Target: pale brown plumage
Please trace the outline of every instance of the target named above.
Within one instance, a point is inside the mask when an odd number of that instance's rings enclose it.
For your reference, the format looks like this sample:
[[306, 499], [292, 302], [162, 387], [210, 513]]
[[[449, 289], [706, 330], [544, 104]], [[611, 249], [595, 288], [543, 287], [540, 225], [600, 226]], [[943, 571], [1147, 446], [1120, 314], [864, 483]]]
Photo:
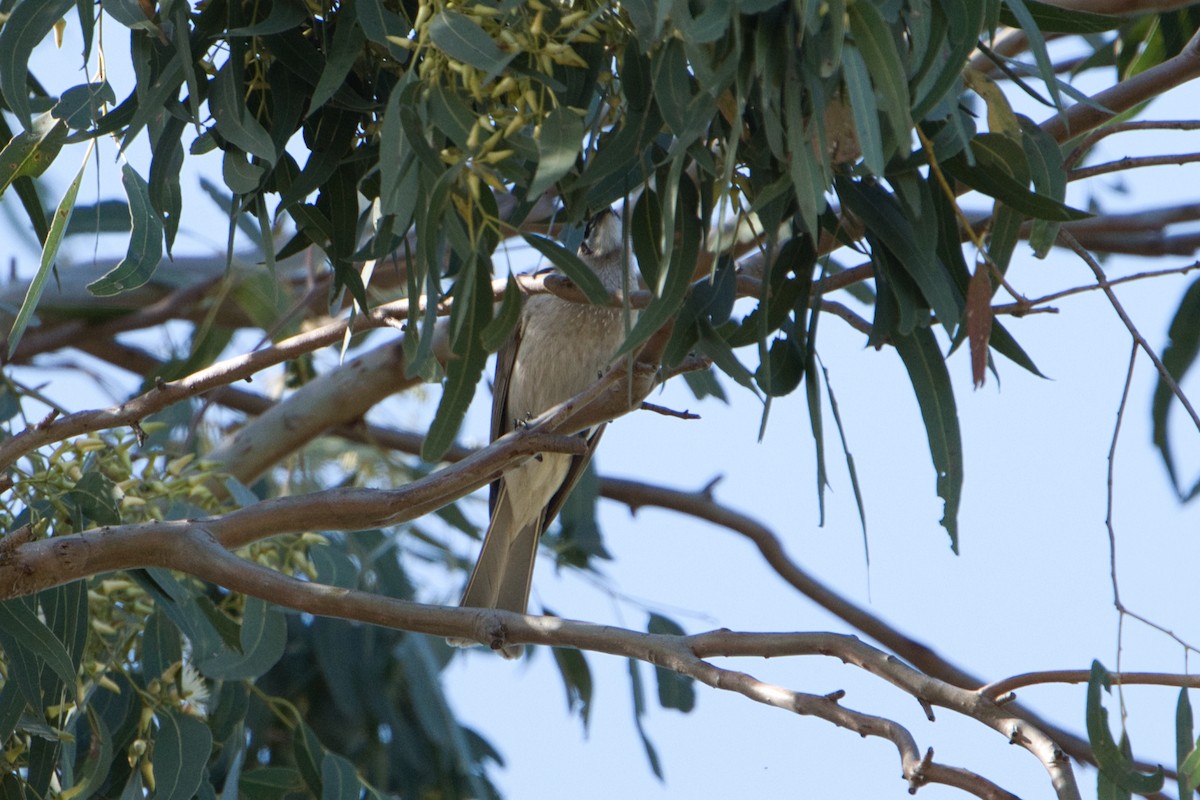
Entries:
[[[497, 356], [491, 432], [493, 440], [548, 409], [584, 391], [612, 364], [613, 356], [625, 337], [625, 321], [623, 309], [574, 303], [548, 294], [528, 298], [511, 338]], [[603, 431], [603, 425], [580, 434], [587, 437], [588, 447], [585, 455], [544, 453], [509, 470], [491, 486], [489, 525], [478, 560], [460, 602], [463, 607], [498, 608], [525, 614], [539, 539], [558, 511], [585, 468]], [[578, 253], [611, 292], [626, 289], [628, 264], [618, 215], [607, 209], [591, 219]], [[502, 654], [513, 659], [522, 651], [519, 645], [503, 648]], [[469, 645], [475, 642], [451, 640], [454, 645]]]

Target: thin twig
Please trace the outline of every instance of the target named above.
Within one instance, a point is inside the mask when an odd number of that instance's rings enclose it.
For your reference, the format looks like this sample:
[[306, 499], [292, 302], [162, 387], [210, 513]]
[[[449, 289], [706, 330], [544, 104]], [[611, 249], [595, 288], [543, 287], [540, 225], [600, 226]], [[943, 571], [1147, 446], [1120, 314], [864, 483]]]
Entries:
[[1197, 429], [1200, 430], [1200, 418], [1190, 401], [1161, 360], [1130, 318], [1112, 289], [1111, 284], [1097, 260], [1067, 231], [1060, 229], [1058, 237], [1089, 266], [1096, 278], [1098, 284], [1108, 298], [1111, 304], [1135, 341], [1153, 362], [1158, 373], [1163, 381], [1187, 411]]
[[699, 414], [693, 413], [687, 410], [676, 410], [663, 406], [643, 401], [640, 406], [640, 410], [650, 411], [665, 416], [686, 420], [697, 420], [701, 418]]

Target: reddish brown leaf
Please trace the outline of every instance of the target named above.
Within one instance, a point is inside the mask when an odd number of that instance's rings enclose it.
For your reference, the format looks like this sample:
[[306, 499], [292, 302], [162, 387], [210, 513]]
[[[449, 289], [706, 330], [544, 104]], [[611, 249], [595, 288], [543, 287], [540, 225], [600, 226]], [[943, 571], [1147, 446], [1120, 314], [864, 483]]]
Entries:
[[987, 362], [988, 344], [992, 325], [993, 313], [991, 305], [992, 287], [989, 268], [984, 264], [978, 264], [969, 284], [966, 302], [966, 324], [971, 357], [972, 378], [976, 389], [984, 385]]

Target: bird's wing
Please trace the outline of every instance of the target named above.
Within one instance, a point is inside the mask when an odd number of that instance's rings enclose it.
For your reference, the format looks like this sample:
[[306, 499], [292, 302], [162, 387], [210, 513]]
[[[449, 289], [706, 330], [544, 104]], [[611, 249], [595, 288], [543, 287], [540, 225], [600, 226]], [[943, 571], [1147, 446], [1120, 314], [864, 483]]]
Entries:
[[599, 441], [607, 424], [603, 423], [594, 428], [587, 437], [587, 449], [584, 454], [573, 457], [568, 471], [561, 486], [551, 499], [541, 522], [541, 532], [545, 531], [560, 511], [570, 493], [578, 482], [596, 450]]
[[[494, 441], [511, 430], [513, 425], [513, 420], [508, 408], [508, 397], [510, 376], [523, 333], [523, 316], [497, 354], [495, 373], [493, 384], [493, 398], [490, 437], [490, 441]], [[490, 485], [489, 500], [489, 516], [494, 512], [500, 489], [500, 478]]]

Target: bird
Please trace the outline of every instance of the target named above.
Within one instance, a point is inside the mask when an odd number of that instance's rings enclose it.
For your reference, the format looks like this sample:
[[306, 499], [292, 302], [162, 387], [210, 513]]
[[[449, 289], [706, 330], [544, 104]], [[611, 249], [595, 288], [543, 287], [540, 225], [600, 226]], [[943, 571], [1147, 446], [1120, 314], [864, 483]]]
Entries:
[[[588, 388], [610, 367], [627, 331], [626, 309], [572, 302], [547, 293], [527, 298], [513, 332], [498, 354], [493, 389], [491, 437], [492, 441]], [[490, 519], [478, 559], [465, 587], [460, 607], [495, 608], [526, 614], [539, 539], [559, 510], [590, 460], [605, 428], [603, 424], [579, 433], [587, 439], [585, 454], [542, 453], [507, 470], [490, 486]], [[589, 218], [577, 254], [611, 293], [626, 291], [633, 279], [619, 215], [609, 207]], [[523, 650], [518, 644], [499, 648], [505, 658], [518, 658]], [[451, 639], [452, 646], [470, 646], [478, 642]]]

